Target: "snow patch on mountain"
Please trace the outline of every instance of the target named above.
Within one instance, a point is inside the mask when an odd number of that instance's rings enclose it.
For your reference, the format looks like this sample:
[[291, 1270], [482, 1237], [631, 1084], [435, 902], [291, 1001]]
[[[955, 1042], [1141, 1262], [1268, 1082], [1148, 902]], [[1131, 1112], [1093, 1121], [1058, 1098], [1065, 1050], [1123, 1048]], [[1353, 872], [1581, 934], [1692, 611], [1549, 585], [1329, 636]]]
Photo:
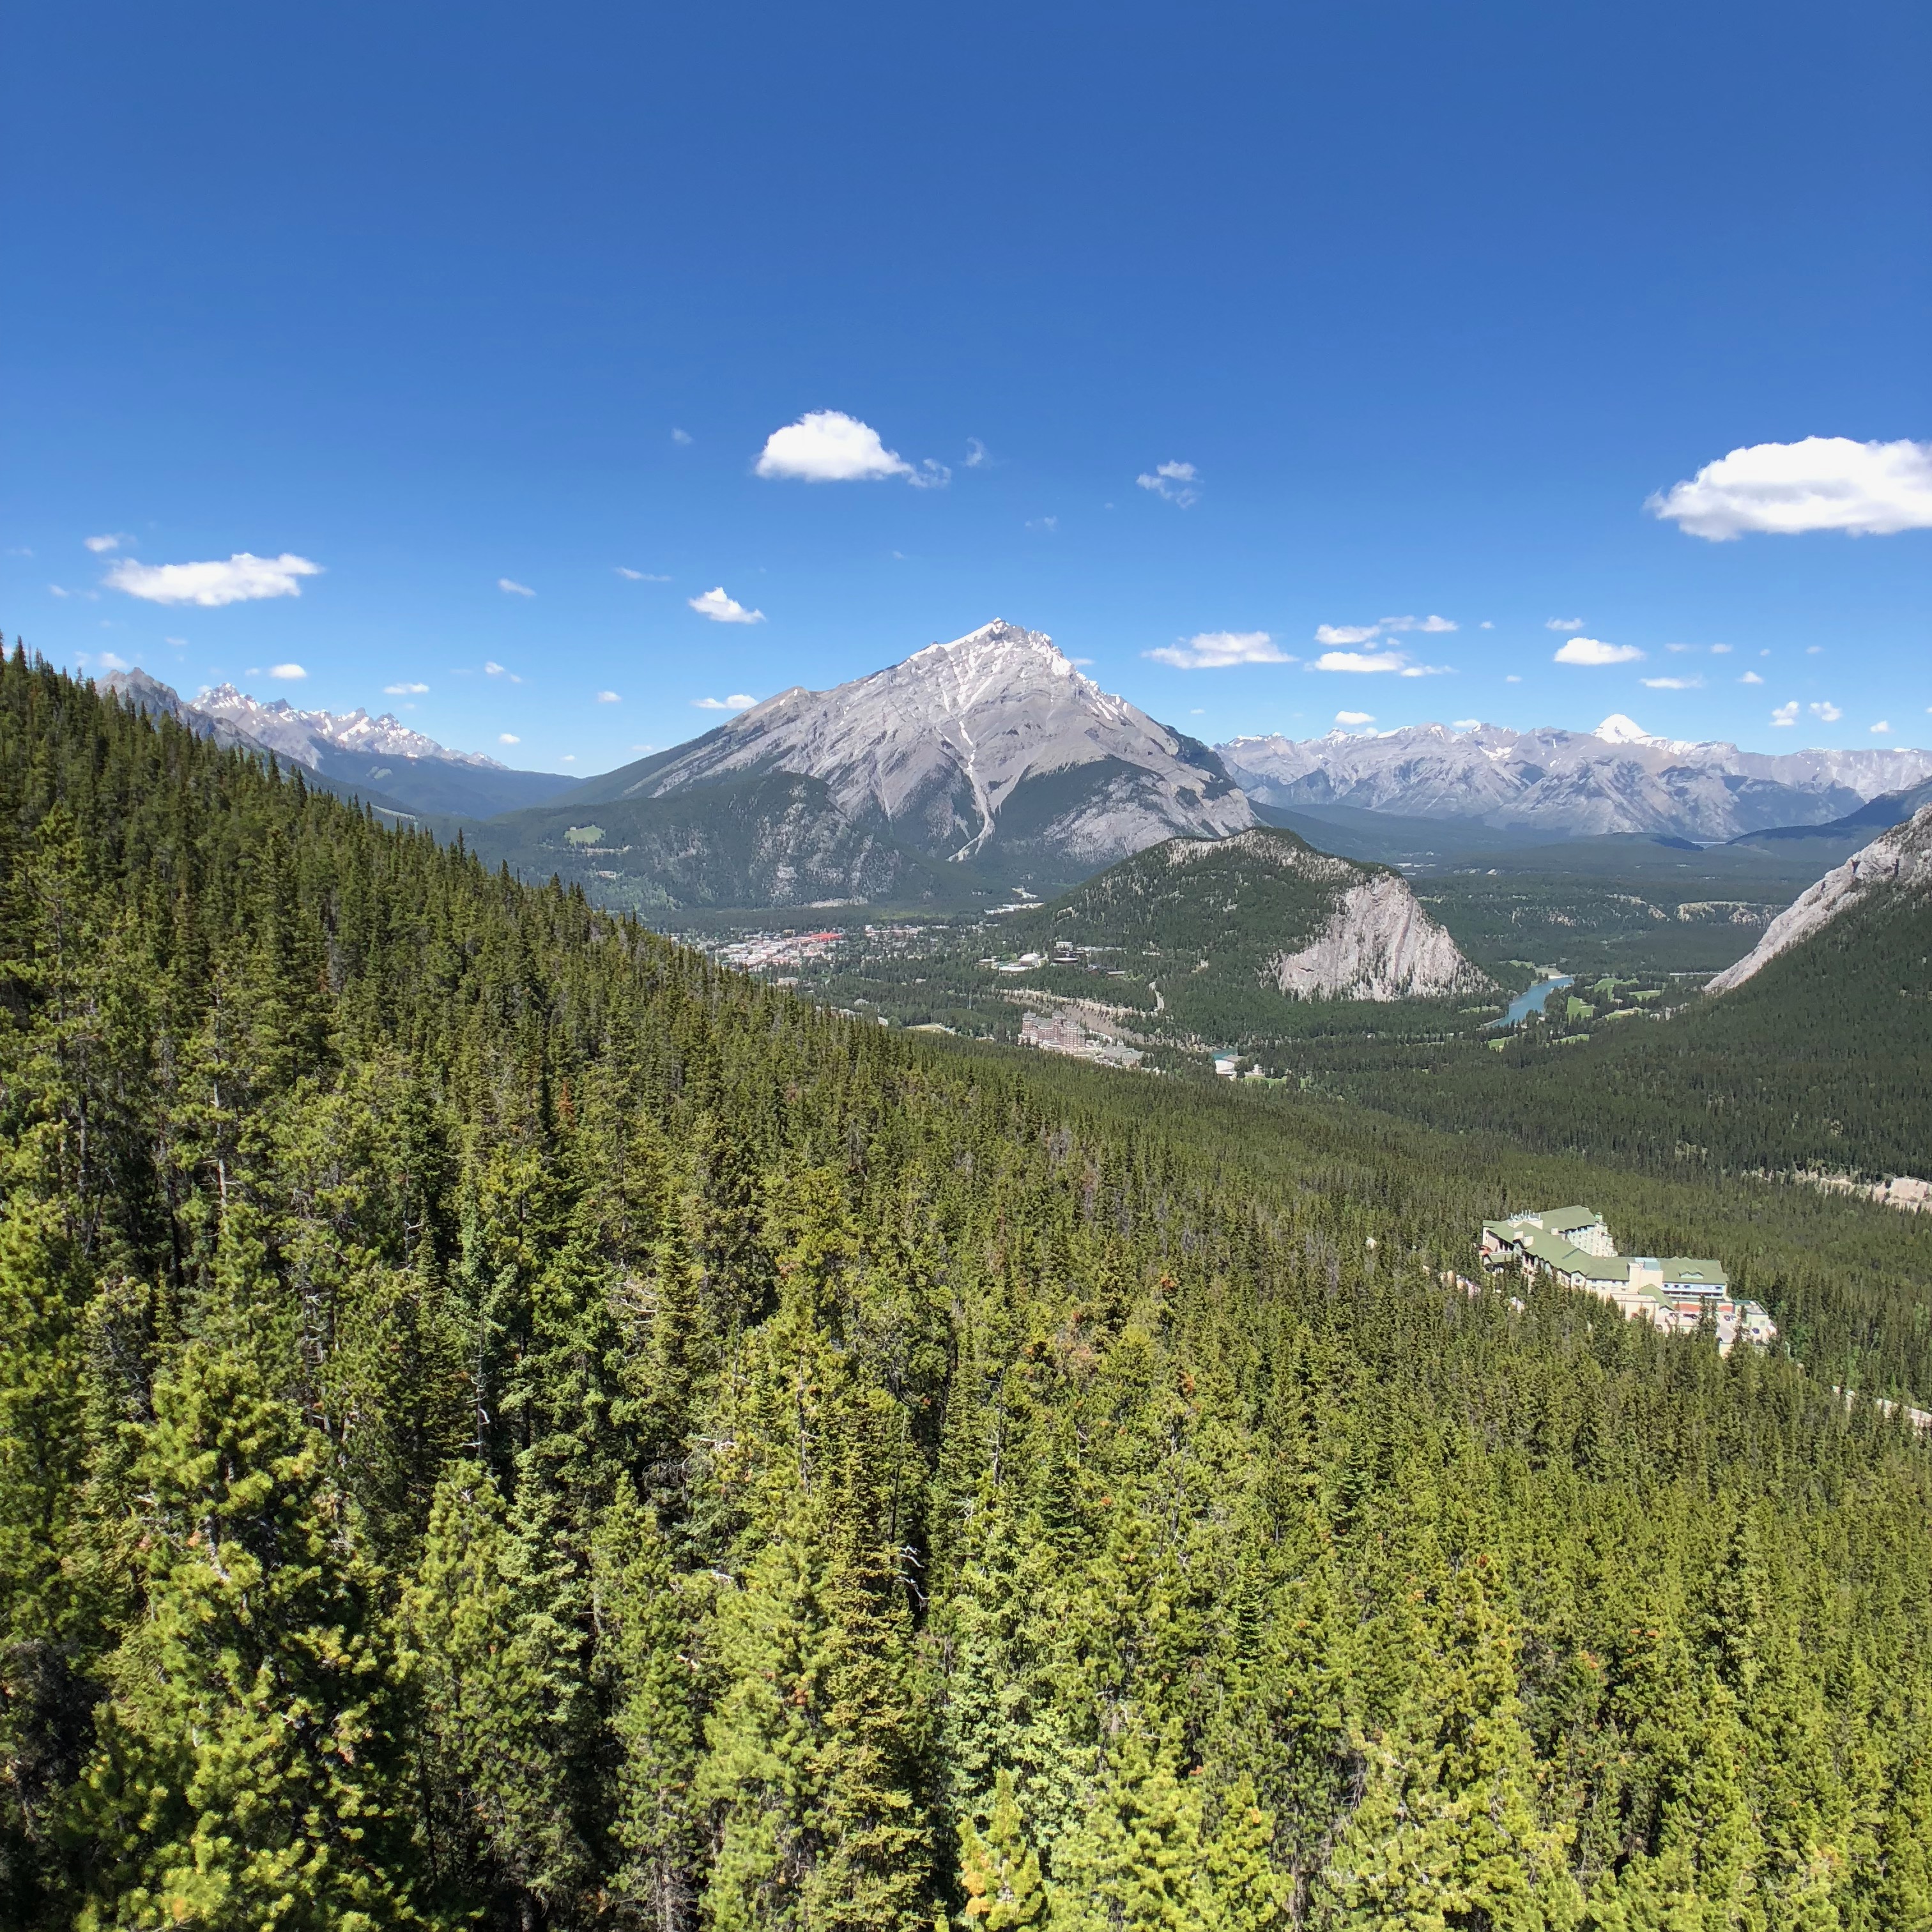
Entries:
[[1828, 925], [1876, 896], [1899, 891], [1932, 892], [1932, 804], [1922, 807], [1906, 822], [1892, 828], [1809, 888], [1772, 921], [1753, 952], [1710, 980], [1706, 991], [1720, 995], [1747, 982], [1779, 956], [1810, 939]]
[[456, 752], [403, 724], [392, 712], [372, 717], [362, 707], [346, 713], [297, 710], [284, 698], [262, 703], [227, 682], [202, 691], [188, 708], [200, 716], [221, 722], [260, 745], [314, 770], [320, 768], [324, 746], [382, 757], [426, 758], [501, 770], [508, 768], [482, 754]]

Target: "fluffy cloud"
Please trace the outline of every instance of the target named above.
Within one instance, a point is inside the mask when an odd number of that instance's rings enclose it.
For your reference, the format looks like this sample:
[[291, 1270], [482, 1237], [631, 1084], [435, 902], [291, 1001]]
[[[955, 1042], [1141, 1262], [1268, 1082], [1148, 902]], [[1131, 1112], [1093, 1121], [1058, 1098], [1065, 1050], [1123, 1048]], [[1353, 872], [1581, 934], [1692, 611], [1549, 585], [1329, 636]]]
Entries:
[[298, 681], [306, 679], [308, 674], [305, 668], [298, 662], [285, 662], [272, 666], [267, 674], [272, 679], [280, 681]]
[[1583, 627], [1585, 620], [1580, 617], [1553, 617], [1546, 621], [1545, 628], [1553, 632], [1562, 633], [1580, 631]]
[[1481, 720], [1472, 718], [1451, 722], [1453, 728], [1462, 730], [1470, 730], [1479, 728]]
[[909, 471], [908, 481], [914, 488], [921, 489], [944, 488], [950, 484], [952, 475], [950, 468], [928, 458], [923, 460], [919, 468]]
[[1771, 723], [1774, 728], [1789, 728], [1796, 726], [1800, 707], [1796, 700], [1792, 700], [1774, 709], [1771, 716]]
[[1888, 721], [1879, 721], [1868, 728], [1870, 732], [1874, 734], [1886, 735], [1890, 734], [1892, 728]]
[[1640, 682], [1647, 688], [1663, 690], [1684, 690], [1702, 688], [1706, 682], [1701, 675], [1683, 676], [1660, 676], [1642, 679]]
[[1322, 624], [1317, 627], [1315, 634], [1317, 642], [1331, 646], [1348, 646], [1372, 640], [1378, 636], [1379, 627], [1376, 626], [1357, 626]]
[[1762, 676], [1754, 670], [1748, 670], [1738, 680], [1740, 683], [1749, 686], [1762, 686], [1765, 681]]
[[613, 691], [601, 690], [596, 694], [594, 701], [600, 704], [614, 704], [622, 702], [620, 694]]
[[500, 676], [506, 677], [511, 683], [520, 684], [524, 681], [520, 676], [508, 672], [506, 668], [494, 661], [486, 661], [484, 668], [486, 675], [493, 677]]
[[670, 432], [670, 439], [674, 444], [682, 446], [687, 446], [692, 444], [694, 440], [691, 434], [680, 428], [674, 427]]
[[1352, 727], [1372, 724], [1375, 721], [1374, 715], [1357, 710], [1342, 710], [1336, 713], [1335, 722], [1337, 725]]
[[506, 732], [499, 734], [498, 742], [507, 746], [512, 746], [518, 744], [521, 742], [520, 737], [515, 734]]
[[426, 694], [430, 688], [426, 683], [415, 682], [403, 682], [386, 686], [383, 688], [385, 694], [398, 697]]
[[1433, 614], [1420, 620], [1411, 615], [1387, 617], [1381, 620], [1379, 628], [1388, 632], [1404, 632], [1415, 631], [1430, 634], [1441, 634], [1456, 632], [1459, 628], [1456, 622]]
[[1349, 650], [1329, 650], [1315, 659], [1313, 668], [1322, 671], [1367, 674], [1383, 673], [1406, 674], [1409, 668], [1405, 653], [1394, 652], [1365, 653]]
[[533, 598], [536, 594], [531, 587], [507, 578], [500, 578], [497, 581], [497, 586], [502, 592], [526, 598]]
[[1812, 715], [1824, 723], [1830, 724], [1838, 722], [1844, 715], [1841, 708], [1827, 700], [1810, 704], [1808, 708]]
[[990, 460], [986, 447], [980, 439], [970, 436], [968, 440], [968, 453], [964, 459], [964, 467], [974, 468], [986, 466]]
[[630, 581], [645, 581], [657, 583], [668, 583], [672, 580], [669, 576], [643, 572], [624, 566], [615, 566], [616, 574]]
[[1149, 650], [1142, 654], [1148, 658], [1184, 669], [1226, 668], [1240, 664], [1292, 663], [1297, 660], [1282, 652], [1266, 631], [1245, 632], [1216, 632], [1200, 633], [1174, 646]]
[[1138, 486], [1184, 508], [1198, 500], [1202, 482], [1195, 465], [1190, 462], [1170, 461], [1160, 464], [1153, 472], [1142, 472], [1136, 478]]
[[189, 604], [211, 608], [242, 602], [301, 595], [299, 579], [322, 573], [322, 566], [290, 553], [266, 559], [244, 551], [224, 560], [148, 566], [128, 559], [114, 565], [104, 580], [110, 586], [145, 601], [166, 604]]
[[88, 536], [83, 539], [86, 548], [98, 555], [114, 552], [124, 544], [132, 544], [134, 539], [126, 533], [112, 532]]
[[1732, 645], [1724, 643], [1712, 644], [1708, 648], [1713, 655], [1727, 655], [1732, 653], [1734, 648]]
[[1766, 443], [1737, 448], [1700, 470], [1694, 476], [1648, 499], [1645, 506], [1660, 518], [1676, 521], [1684, 531], [1714, 542], [1733, 539], [1748, 531], [1792, 535], [1826, 530], [1878, 536], [1932, 526], [1932, 444], [1904, 440], [1862, 442], [1846, 438], [1812, 436], [1793, 443]]
[[813, 482], [872, 480], [914, 474], [913, 466], [884, 446], [878, 432], [860, 420], [838, 410], [811, 412], [770, 435], [754, 467], [757, 476], [769, 478], [790, 478]]
[[750, 624], [766, 621], [761, 610], [749, 610], [730, 597], [721, 586], [686, 601], [689, 608], [712, 621], [722, 623]]
[[736, 694], [722, 699], [708, 697], [692, 700], [695, 708], [717, 711], [741, 711], [753, 706], [758, 701], [748, 694]]
[[1646, 654], [1638, 647], [1614, 644], [1586, 638], [1573, 638], [1564, 644], [1553, 655], [1553, 662], [1568, 664], [1599, 667], [1640, 661]]

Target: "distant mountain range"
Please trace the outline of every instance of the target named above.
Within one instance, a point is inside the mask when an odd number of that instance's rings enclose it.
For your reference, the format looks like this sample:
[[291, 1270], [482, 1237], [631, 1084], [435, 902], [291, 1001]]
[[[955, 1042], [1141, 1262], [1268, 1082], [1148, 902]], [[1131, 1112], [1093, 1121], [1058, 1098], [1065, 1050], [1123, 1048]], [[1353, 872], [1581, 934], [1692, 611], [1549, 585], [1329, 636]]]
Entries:
[[452, 751], [404, 725], [391, 712], [373, 718], [362, 708], [346, 713], [297, 710], [284, 699], [263, 703], [225, 683], [185, 700], [172, 688], [138, 668], [110, 675], [105, 684], [124, 700], [152, 712], [166, 714], [218, 742], [272, 754], [284, 763], [298, 764], [328, 789], [354, 793], [380, 809], [404, 815], [438, 815], [485, 818], [546, 800], [572, 788], [577, 781], [554, 774], [513, 770], [481, 754]]
[[1709, 842], [1790, 838], [1818, 843], [1821, 866], [1910, 812], [1932, 784], [1932, 752], [1910, 749], [1802, 750], [1776, 756], [1652, 736], [1618, 713], [1589, 733], [1425, 724], [1384, 733], [1239, 737], [1213, 748], [1100, 688], [1041, 634], [999, 620], [830, 691], [785, 690], [694, 740], [582, 782], [447, 748], [389, 715], [304, 710], [222, 686], [188, 700], [138, 669], [106, 680], [127, 701], [172, 715], [202, 734], [302, 765], [313, 781], [398, 815], [428, 820], [526, 875], [561, 874], [605, 903], [638, 909], [886, 902], [971, 904], [1021, 884], [1044, 897], [1168, 838], [1220, 839], [1265, 820], [1370, 858], [1401, 857], [1418, 840], [1470, 848], [1620, 835]]
[[1636, 833], [1721, 842], [1769, 828], [1820, 824], [1853, 813], [1873, 799], [1932, 780], [1932, 752], [1903, 749], [1801, 750], [1780, 755], [1747, 752], [1730, 743], [1670, 740], [1646, 733], [1627, 716], [1615, 713], [1589, 734], [1548, 728], [1522, 733], [1486, 723], [1465, 730], [1433, 724], [1364, 735], [1340, 731], [1301, 742], [1278, 736], [1238, 738], [1216, 748], [1229, 772], [1258, 804], [1315, 814], [1334, 807], [1463, 822], [1530, 833], [1582, 836]]

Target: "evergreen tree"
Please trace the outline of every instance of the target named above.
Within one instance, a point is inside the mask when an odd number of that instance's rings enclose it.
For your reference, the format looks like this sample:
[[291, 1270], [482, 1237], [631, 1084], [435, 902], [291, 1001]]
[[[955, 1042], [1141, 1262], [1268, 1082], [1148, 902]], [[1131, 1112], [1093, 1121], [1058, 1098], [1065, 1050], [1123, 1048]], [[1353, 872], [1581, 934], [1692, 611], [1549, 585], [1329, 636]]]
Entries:
[[110, 1694], [98, 1712], [100, 1739], [79, 1802], [81, 1826], [96, 1850], [81, 1925], [268, 1924], [292, 1928], [374, 1928], [412, 1923], [410, 1830], [395, 1810], [400, 1664], [371, 1599], [370, 1577], [346, 1538], [344, 1500], [327, 1481], [327, 1444], [270, 1388], [262, 1360], [234, 1348], [195, 1344], [160, 1385], [139, 1468], [149, 1498], [142, 1532], [147, 1608], [105, 1666]]
[[1052, 1894], [1054, 1932], [1198, 1932], [1203, 1879], [1201, 1808], [1198, 1792], [1175, 1773], [1170, 1750], [1136, 1733], [1129, 1735], [1094, 1791], [1086, 1820], [1056, 1852]]
[[1036, 1856], [1026, 1842], [1010, 1773], [1003, 1769], [997, 1774], [991, 1816], [983, 1835], [968, 1816], [962, 1822], [959, 1883], [966, 1897], [962, 1916], [969, 1932], [1020, 1932], [1041, 1920], [1048, 1902]]

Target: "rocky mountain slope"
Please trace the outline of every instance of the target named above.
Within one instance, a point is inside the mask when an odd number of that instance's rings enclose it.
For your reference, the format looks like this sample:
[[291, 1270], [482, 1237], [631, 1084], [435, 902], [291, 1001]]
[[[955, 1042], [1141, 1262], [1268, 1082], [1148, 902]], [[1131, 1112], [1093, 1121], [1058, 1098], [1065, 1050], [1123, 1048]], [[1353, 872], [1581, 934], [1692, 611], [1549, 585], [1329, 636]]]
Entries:
[[1838, 819], [1878, 796], [1932, 779], [1932, 752], [1903, 749], [1802, 750], [1778, 755], [1746, 752], [1732, 745], [1666, 740], [1646, 733], [1623, 714], [1612, 714], [1590, 734], [1548, 729], [1521, 733], [1486, 724], [1464, 730], [1434, 724], [1363, 735], [1338, 731], [1304, 742], [1276, 736], [1238, 738], [1217, 748], [1229, 772], [1260, 804], [1312, 812], [1336, 806], [1573, 836], [1641, 833], [1722, 841], [1772, 826], [1813, 824]]
[[1059, 944], [1108, 950], [1109, 962], [1155, 980], [1176, 1010], [1213, 992], [1264, 990], [1276, 996], [1373, 1000], [1435, 998], [1486, 988], [1490, 983], [1421, 907], [1400, 874], [1319, 852], [1288, 830], [1258, 826], [1219, 841], [1172, 838], [1124, 860], [1006, 929]]
[[796, 688], [776, 695], [698, 740], [585, 784], [572, 804], [667, 797], [749, 774], [781, 771], [822, 780], [837, 811], [853, 825], [875, 824], [900, 844], [928, 860], [974, 866], [1000, 877], [1061, 883], [1178, 833], [1215, 838], [1253, 823], [1251, 806], [1209, 748], [1159, 722], [1081, 674], [1046, 635], [998, 620], [952, 642], [931, 645], [892, 667], [820, 693]]
[[406, 726], [391, 712], [373, 717], [362, 708], [345, 713], [298, 710], [282, 698], [264, 703], [224, 682], [189, 700], [139, 668], [109, 676], [105, 685], [126, 700], [152, 712], [165, 713], [216, 742], [273, 754], [281, 763], [299, 764], [328, 789], [352, 792], [382, 808], [415, 814], [484, 818], [554, 798], [578, 782], [557, 774], [516, 771], [484, 754], [453, 750]]
[[1750, 954], [1709, 981], [1706, 990], [1714, 995], [1729, 992], [1754, 977], [1772, 961], [1802, 945], [1830, 926], [1860, 912], [1902, 910], [1912, 901], [1922, 910], [1932, 900], [1932, 804], [1921, 806], [1909, 820], [1890, 829], [1809, 888], [1772, 922]]

